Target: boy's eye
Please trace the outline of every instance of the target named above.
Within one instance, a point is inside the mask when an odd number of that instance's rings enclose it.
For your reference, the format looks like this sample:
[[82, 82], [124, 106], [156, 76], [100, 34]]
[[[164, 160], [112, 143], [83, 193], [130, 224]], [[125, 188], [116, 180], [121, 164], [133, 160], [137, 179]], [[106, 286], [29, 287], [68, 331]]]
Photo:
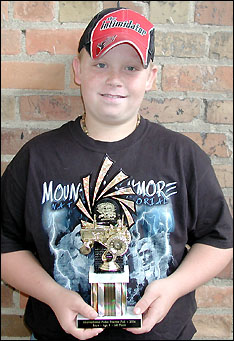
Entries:
[[106, 64], [104, 63], [98, 63], [97, 66], [99, 68], [105, 68], [106, 66]]
[[132, 66], [128, 66], [125, 68], [129, 71], [136, 71], [136, 68]]

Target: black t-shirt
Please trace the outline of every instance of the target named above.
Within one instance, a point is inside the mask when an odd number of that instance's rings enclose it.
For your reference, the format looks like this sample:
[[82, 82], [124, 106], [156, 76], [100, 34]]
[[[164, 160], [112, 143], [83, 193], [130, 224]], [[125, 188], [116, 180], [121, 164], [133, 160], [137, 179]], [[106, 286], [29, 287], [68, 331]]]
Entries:
[[[124, 263], [129, 265], [130, 275], [130, 282], [128, 286], [128, 305], [135, 305], [143, 293], [146, 286], [154, 280], [167, 277], [178, 267], [186, 254], [186, 245], [191, 246], [195, 243], [201, 243], [220, 248], [232, 247], [231, 217], [228, 208], [208, 157], [193, 141], [181, 134], [172, 131], [142, 118], [140, 124], [133, 133], [124, 139], [116, 142], [103, 142], [94, 140], [86, 135], [80, 127], [80, 117], [52, 131], [38, 136], [25, 144], [9, 165], [2, 178], [2, 253], [23, 250], [31, 250], [43, 267], [58, 283], [67, 288], [79, 292], [86, 302], [90, 304], [90, 285], [88, 281], [89, 266], [94, 262], [93, 250], [88, 256], [81, 254], [80, 249], [83, 244], [80, 236], [81, 220], [92, 222], [94, 217], [94, 208], [98, 201], [109, 197], [115, 200], [121, 208], [131, 236], [131, 240], [127, 252], [123, 255]], [[197, 308], [193, 292], [177, 300], [163, 321], [156, 325], [151, 332], [137, 336], [119, 328], [115, 332], [108, 328], [95, 339], [110, 339], [166, 340], [191, 338], [195, 331], [191, 319]], [[25, 321], [35, 334], [45, 339], [74, 339], [62, 330], [52, 310], [46, 305], [33, 298], [29, 298], [25, 314]]]

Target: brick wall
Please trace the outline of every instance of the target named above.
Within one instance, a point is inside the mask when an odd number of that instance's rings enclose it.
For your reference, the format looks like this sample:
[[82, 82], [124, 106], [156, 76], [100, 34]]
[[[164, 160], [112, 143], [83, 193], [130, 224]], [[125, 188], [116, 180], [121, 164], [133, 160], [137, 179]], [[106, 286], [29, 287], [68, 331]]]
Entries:
[[[232, 25], [233, 1], [120, 1], [121, 5], [135, 10], [147, 16], [156, 26], [156, 52], [155, 63], [158, 68], [158, 77], [153, 89], [146, 95], [140, 111], [143, 116], [191, 137], [209, 155], [231, 211], [233, 207], [232, 180], [232, 163], [233, 159], [232, 142], [232, 68], [233, 34]], [[2, 130], [2, 171], [25, 142], [41, 132], [55, 128], [72, 119], [83, 112], [79, 88], [74, 83], [71, 65], [82, 32], [91, 18], [103, 8], [115, 6], [117, 2], [107, 1], [2, 1]], [[198, 332], [193, 339], [200, 340], [206, 339], [225, 340], [232, 340], [232, 265], [230, 264], [219, 276], [197, 290], [198, 310], [194, 318]], [[25, 295], [2, 283], [2, 340], [29, 339], [29, 331], [23, 326], [22, 317], [27, 299]]]

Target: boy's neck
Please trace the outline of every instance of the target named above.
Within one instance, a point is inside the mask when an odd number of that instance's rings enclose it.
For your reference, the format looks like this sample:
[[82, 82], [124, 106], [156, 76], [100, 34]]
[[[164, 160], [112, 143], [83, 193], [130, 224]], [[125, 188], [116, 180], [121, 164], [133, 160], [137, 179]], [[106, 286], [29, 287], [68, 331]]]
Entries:
[[98, 122], [95, 126], [91, 123], [87, 124], [87, 120], [85, 112], [81, 117], [80, 124], [82, 129], [85, 133], [87, 135], [96, 140], [102, 141], [105, 142], [114, 142], [123, 139], [132, 133], [137, 127], [140, 123], [141, 118], [140, 114], [134, 119], [131, 121], [121, 125], [102, 125], [102, 123]]

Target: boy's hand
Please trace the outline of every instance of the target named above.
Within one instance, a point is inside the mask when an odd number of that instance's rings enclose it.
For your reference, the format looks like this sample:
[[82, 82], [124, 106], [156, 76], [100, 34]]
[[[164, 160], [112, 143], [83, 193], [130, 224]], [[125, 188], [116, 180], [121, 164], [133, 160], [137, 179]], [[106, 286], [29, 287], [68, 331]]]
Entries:
[[76, 327], [76, 318], [78, 313], [90, 319], [94, 319], [98, 315], [96, 311], [83, 300], [81, 296], [77, 293], [73, 291], [65, 289], [66, 288], [60, 287], [53, 298], [53, 300], [50, 305], [54, 312], [61, 326], [65, 332], [72, 335], [76, 338], [81, 340], [85, 340], [94, 337], [104, 330], [99, 328], [87, 329], [81, 329]]
[[233, 251], [231, 248], [227, 249], [222, 249], [207, 245], [198, 243], [193, 245], [179, 267], [171, 275], [166, 278], [154, 281], [147, 287], [143, 296], [136, 305], [134, 309], [135, 314], [144, 313], [143, 320], [143, 324], [142, 328], [127, 329], [131, 332], [137, 334], [148, 332], [152, 329], [155, 324], [161, 322], [177, 299], [189, 293], [219, 274], [233, 257]]
[[161, 322], [167, 314], [171, 307], [174, 303], [177, 298], [172, 295], [172, 289], [170, 289], [170, 280], [166, 279], [156, 280], [147, 286], [144, 294], [138, 302], [134, 308], [134, 312], [137, 314], [143, 313], [142, 328], [130, 328], [126, 330], [135, 334], [140, 334], [149, 332], [155, 325], [157, 323]]

